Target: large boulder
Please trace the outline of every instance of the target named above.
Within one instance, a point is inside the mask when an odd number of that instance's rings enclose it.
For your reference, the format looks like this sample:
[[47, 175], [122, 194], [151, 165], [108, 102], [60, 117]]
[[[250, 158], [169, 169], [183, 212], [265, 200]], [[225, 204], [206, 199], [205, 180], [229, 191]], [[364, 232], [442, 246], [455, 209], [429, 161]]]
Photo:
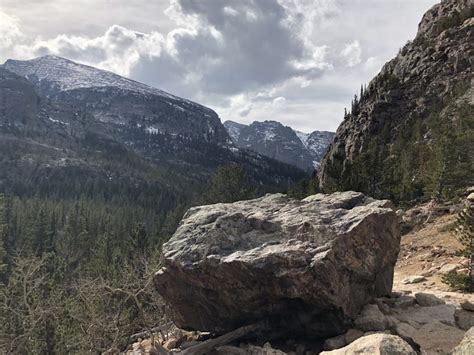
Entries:
[[170, 306], [172, 320], [180, 327], [222, 333], [250, 323], [266, 320], [272, 329], [280, 327], [304, 335], [327, 337], [343, 333], [362, 307], [376, 297], [391, 293], [394, 267], [399, 250], [400, 236], [396, 216], [389, 201], [378, 201], [355, 192], [342, 192], [329, 195], [317, 194], [300, 201], [281, 194], [268, 195], [258, 199], [227, 204], [218, 204], [191, 208], [185, 215], [173, 237], [163, 246], [164, 266], [155, 276], [156, 288]]

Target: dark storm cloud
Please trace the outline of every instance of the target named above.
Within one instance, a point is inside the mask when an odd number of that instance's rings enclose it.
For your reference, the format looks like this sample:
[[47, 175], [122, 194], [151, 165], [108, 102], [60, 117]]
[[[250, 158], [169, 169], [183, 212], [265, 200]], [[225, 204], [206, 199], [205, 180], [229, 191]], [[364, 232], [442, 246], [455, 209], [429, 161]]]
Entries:
[[[312, 55], [291, 27], [285, 25], [284, 21], [288, 16], [286, 10], [276, 1], [227, 0], [223, 1], [204, 0], [200, 1], [181, 0], [176, 4], [183, 15], [196, 18], [198, 24], [190, 31], [178, 31], [171, 34], [170, 39], [176, 52], [174, 59], [179, 66], [184, 73], [197, 73], [196, 77], [189, 79], [200, 80], [200, 90], [224, 94], [234, 94], [246, 90], [253, 90], [259, 87], [284, 80], [297, 75], [318, 75], [320, 71], [317, 67], [298, 68], [295, 64]], [[155, 78], [163, 83], [164, 76], [159, 68], [170, 64], [169, 56], [164, 56], [147, 60], [132, 70], [131, 75], [143, 80], [154, 80], [149, 75], [151, 67], [158, 68]]]

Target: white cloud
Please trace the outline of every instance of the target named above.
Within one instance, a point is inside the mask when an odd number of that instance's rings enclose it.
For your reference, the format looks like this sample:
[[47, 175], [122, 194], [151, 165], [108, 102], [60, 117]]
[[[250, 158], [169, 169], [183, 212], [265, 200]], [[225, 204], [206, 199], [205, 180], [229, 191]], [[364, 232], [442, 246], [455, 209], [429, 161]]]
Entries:
[[278, 97], [272, 100], [273, 105], [277, 107], [283, 107], [286, 101], [286, 98], [281, 96]]
[[20, 30], [19, 23], [18, 19], [9, 15], [5, 13], [0, 9], [0, 60], [5, 60], [13, 52], [13, 48], [17, 41], [21, 40], [23, 36]]
[[115, 25], [107, 30], [102, 36], [91, 38], [79, 36], [73, 36], [61, 35], [52, 39], [35, 41], [33, 45], [18, 45], [15, 49], [19, 56], [24, 58], [35, 57], [50, 54], [61, 56], [84, 63], [94, 65], [104, 69], [111, 70], [122, 75], [129, 75], [130, 70], [142, 56], [159, 56], [161, 52], [164, 41], [163, 35], [157, 33], [145, 34], [132, 31], [121, 26]]
[[344, 59], [347, 66], [352, 67], [360, 63], [361, 61], [362, 49], [360, 44], [359, 41], [355, 40], [351, 43], [347, 44], [341, 52], [341, 55]]

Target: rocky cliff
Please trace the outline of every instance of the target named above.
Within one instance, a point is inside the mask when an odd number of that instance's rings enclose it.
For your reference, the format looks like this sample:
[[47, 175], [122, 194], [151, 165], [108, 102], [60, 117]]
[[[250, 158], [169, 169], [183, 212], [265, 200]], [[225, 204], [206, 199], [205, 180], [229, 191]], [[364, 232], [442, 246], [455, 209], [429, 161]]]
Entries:
[[474, 148], [474, 91], [472, 87], [472, 70], [474, 54], [474, 2], [470, 0], [446, 0], [435, 6], [424, 15], [415, 39], [407, 43], [393, 60], [384, 65], [381, 71], [354, 102], [352, 109], [338, 129], [335, 137], [322, 163], [319, 175], [321, 187], [327, 191], [353, 189], [397, 201], [406, 201], [436, 197], [441, 198], [451, 196], [459, 189], [473, 184]]

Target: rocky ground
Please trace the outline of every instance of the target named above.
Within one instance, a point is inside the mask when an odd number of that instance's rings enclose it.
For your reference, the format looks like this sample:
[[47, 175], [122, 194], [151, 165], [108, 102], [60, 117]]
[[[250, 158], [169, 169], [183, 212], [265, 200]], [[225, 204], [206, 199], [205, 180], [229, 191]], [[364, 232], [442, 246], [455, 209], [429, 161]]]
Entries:
[[394, 277], [394, 290], [404, 293], [429, 292], [443, 299], [449, 303], [460, 303], [466, 300], [474, 302], [474, 295], [460, 292], [451, 288], [442, 281], [442, 276], [449, 272], [466, 272], [466, 260], [455, 255], [461, 244], [453, 235], [454, 224], [459, 206], [438, 206], [431, 204], [423, 204], [405, 212], [401, 217], [407, 228], [413, 228], [413, 230], [402, 236], [400, 254], [396, 265]]

